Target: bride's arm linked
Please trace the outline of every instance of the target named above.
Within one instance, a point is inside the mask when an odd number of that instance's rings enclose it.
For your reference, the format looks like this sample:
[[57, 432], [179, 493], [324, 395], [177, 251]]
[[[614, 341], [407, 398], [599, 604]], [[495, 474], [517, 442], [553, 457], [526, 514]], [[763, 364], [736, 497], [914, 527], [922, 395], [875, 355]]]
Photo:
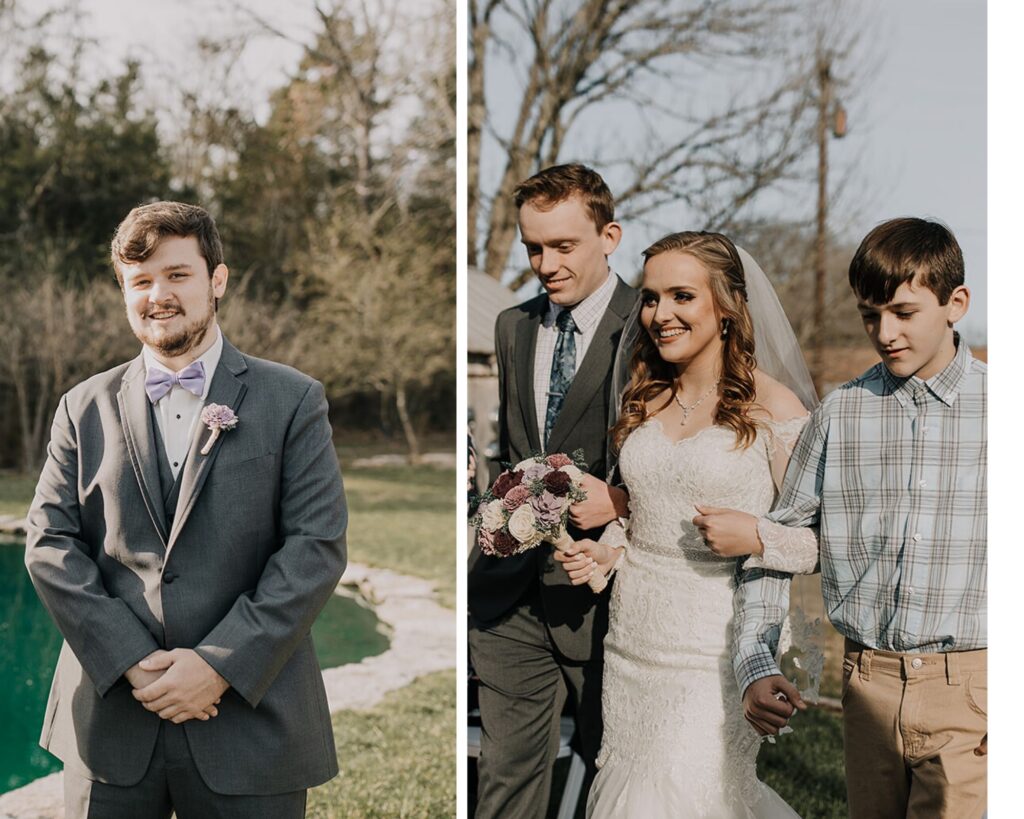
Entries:
[[577, 540], [572, 550], [561, 553], [556, 552], [552, 555], [554, 559], [562, 564], [573, 585], [580, 585], [588, 582], [591, 576], [597, 571], [608, 577], [612, 575], [627, 544], [624, 519], [618, 518], [607, 524], [598, 542], [588, 539]]
[[[759, 552], [753, 552], [743, 565], [744, 569], [759, 568], [787, 572], [793, 574], [812, 574], [818, 571], [818, 539], [816, 526], [791, 526], [776, 522], [770, 515], [758, 518], [756, 525]], [[770, 464], [773, 479], [781, 495], [784, 485], [784, 481], [794, 449], [810, 416], [803, 415], [784, 421], [773, 421], [768, 423], [768, 440]]]
[[[751, 567], [752, 557], [737, 571], [737, 587], [734, 597], [734, 668], [747, 720], [762, 734], [773, 734], [789, 720], [794, 708], [803, 705], [796, 688], [781, 675], [775, 659], [781, 627], [788, 610], [791, 573], [764, 567]], [[781, 493], [772, 512], [763, 519], [791, 530], [817, 531], [825, 437], [826, 416], [820, 405], [805, 426], [793, 451]], [[781, 693], [786, 699], [777, 699]]]

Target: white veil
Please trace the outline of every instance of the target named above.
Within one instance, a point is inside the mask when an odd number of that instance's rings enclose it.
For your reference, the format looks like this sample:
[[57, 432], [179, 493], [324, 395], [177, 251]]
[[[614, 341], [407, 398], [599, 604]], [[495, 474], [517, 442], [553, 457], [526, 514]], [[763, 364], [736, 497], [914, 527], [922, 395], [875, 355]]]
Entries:
[[[737, 250], [743, 265], [747, 294], [747, 304], [754, 330], [755, 358], [759, 369], [791, 389], [810, 412], [819, 403], [813, 382], [795, 334], [771, 283], [765, 273], [749, 253], [737, 246]], [[629, 382], [631, 361], [636, 344], [644, 330], [638, 321], [642, 302], [638, 300], [626, 321], [616, 354], [612, 382], [611, 398], [615, 403], [612, 415], [617, 420], [621, 411], [623, 394]]]

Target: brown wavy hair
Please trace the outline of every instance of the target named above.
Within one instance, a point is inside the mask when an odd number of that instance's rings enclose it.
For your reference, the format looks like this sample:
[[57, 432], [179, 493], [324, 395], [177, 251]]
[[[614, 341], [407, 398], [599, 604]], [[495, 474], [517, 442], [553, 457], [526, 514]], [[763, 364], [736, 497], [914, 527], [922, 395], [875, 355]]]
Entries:
[[[719, 316], [727, 323], [727, 332], [723, 342], [723, 359], [714, 424], [734, 429], [738, 446], [748, 447], [755, 442], [758, 425], [749, 412], [757, 405], [754, 380], [755, 358], [753, 325], [747, 306], [746, 284], [741, 260], [733, 242], [721, 233], [686, 231], [667, 235], [643, 251], [645, 263], [655, 256], [669, 252], [685, 253], [695, 258], [708, 270], [711, 292]], [[632, 352], [630, 364], [630, 379], [624, 392], [622, 411], [611, 432], [613, 446], [618, 451], [628, 435], [651, 415], [647, 408], [649, 401], [665, 389], [672, 390], [669, 399], [658, 411], [669, 405], [678, 390], [673, 366], [663, 360], [646, 330], [641, 330]]]

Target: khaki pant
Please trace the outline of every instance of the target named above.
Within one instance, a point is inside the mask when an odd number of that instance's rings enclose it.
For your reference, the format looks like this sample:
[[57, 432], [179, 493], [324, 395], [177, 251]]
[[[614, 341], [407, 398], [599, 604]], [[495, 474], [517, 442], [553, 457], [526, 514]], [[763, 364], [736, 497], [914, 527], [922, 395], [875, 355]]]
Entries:
[[868, 649], [847, 639], [843, 667], [843, 698], [844, 746], [850, 819], [893, 819], [897, 817], [971, 819], [981, 817], [986, 810], [987, 760], [972, 753], [987, 732], [987, 650], [926, 654], [904, 654]]

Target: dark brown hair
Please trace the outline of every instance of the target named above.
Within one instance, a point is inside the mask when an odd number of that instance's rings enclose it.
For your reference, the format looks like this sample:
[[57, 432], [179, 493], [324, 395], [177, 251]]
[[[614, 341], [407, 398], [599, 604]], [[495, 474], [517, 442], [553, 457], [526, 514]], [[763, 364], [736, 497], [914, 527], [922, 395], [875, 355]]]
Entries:
[[579, 197], [587, 210], [598, 231], [614, 220], [614, 201], [610, 191], [601, 176], [590, 168], [578, 163], [572, 163], [546, 168], [519, 184], [513, 192], [517, 212], [526, 202], [541, 210], [547, 210], [575, 195]]
[[198, 206], [169, 201], [161, 201], [134, 208], [119, 225], [111, 243], [111, 259], [118, 282], [123, 288], [123, 279], [119, 265], [144, 261], [154, 253], [159, 242], [166, 237], [195, 237], [211, 278], [214, 269], [224, 261], [222, 244], [214, 220], [206, 210]]
[[884, 304], [891, 301], [898, 287], [918, 276], [917, 281], [935, 294], [940, 304], [946, 305], [954, 289], [964, 284], [964, 263], [961, 250], [951, 231], [939, 222], [919, 218], [905, 217], [890, 220], [878, 225], [863, 239], [849, 266], [849, 283], [860, 299], [873, 304]]
[[[713, 423], [735, 430], [738, 446], [749, 447], [757, 437], [757, 422], [749, 415], [756, 402], [754, 374], [755, 367], [753, 326], [747, 306], [746, 284], [741, 260], [733, 242], [720, 233], [687, 231], [671, 234], [659, 240], [643, 252], [645, 263], [653, 257], [668, 252], [685, 253], [695, 258], [708, 270], [709, 284], [718, 314], [727, 322], [727, 332], [724, 338], [721, 380], [718, 389], [719, 399]], [[631, 358], [629, 383], [624, 391], [622, 413], [610, 433], [614, 447], [619, 450], [628, 435], [649, 417], [648, 403], [663, 390], [670, 389], [673, 397], [678, 389], [673, 366], [662, 359], [646, 330], [639, 333]]]

